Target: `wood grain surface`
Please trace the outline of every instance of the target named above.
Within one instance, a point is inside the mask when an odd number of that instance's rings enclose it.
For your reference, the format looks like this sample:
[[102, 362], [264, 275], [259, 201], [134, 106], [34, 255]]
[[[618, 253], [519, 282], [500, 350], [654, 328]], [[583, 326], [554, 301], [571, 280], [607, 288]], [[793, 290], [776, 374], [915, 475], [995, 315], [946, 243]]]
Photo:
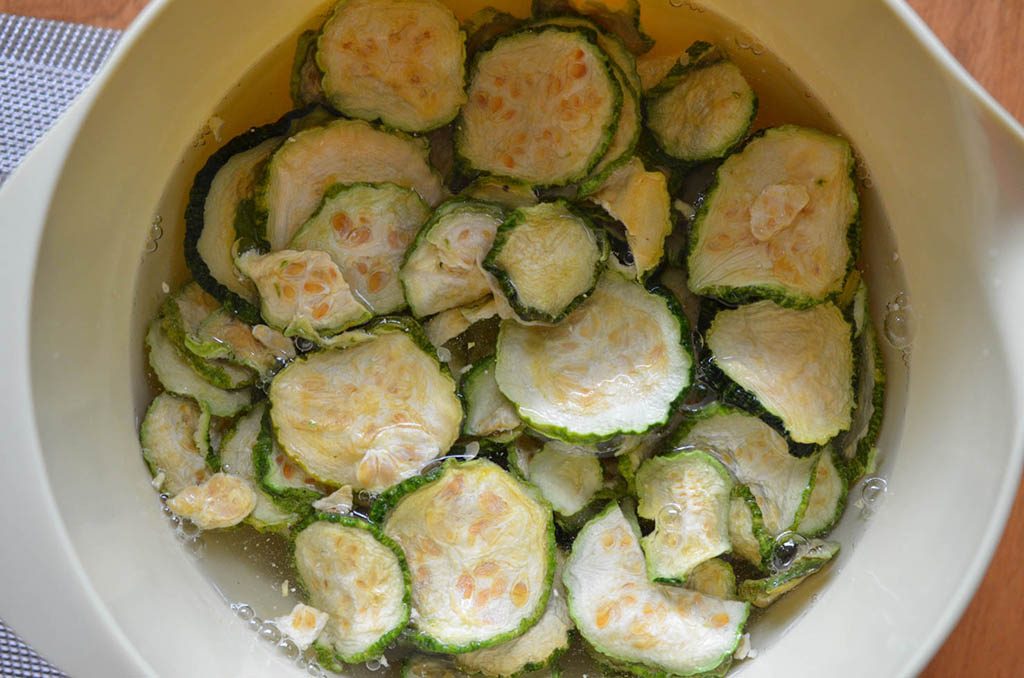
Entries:
[[[1020, 564], [1024, 559], [1024, 487], [1023, 483], [998, 550], [984, 580], [958, 625], [922, 675], [928, 678], [957, 678], [975, 676], [990, 678], [1012, 678], [1024, 675], [1024, 571]], [[961, 63], [1017, 120], [1024, 120], [1024, 0], [909, 0], [909, 4], [917, 11]], [[145, 5], [148, 0], [0, 0], [0, 11], [123, 29]]]

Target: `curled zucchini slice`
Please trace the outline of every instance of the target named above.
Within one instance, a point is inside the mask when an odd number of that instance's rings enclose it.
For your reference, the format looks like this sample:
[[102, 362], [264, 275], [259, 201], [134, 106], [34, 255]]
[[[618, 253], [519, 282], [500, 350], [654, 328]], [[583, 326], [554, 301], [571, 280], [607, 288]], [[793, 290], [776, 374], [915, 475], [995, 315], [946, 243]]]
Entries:
[[785, 126], [763, 131], [721, 165], [695, 219], [690, 236], [688, 261], [690, 289], [698, 294], [740, 303], [757, 298], [770, 298], [786, 306], [802, 307], [817, 303], [840, 291], [855, 254], [859, 205], [853, 176], [854, 158], [850, 145], [844, 140], [807, 127]]
[[847, 480], [836, 464], [836, 457], [831, 446], [823, 449], [817, 456], [812, 478], [812, 485], [805, 509], [799, 523], [797, 531], [804, 536], [817, 537], [830, 531], [839, 520], [845, 507], [847, 492]]
[[378, 657], [407, 625], [410, 613], [410, 579], [404, 556], [400, 548], [375, 527], [359, 519], [334, 515], [321, 514], [295, 537], [294, 562], [301, 585], [311, 605], [329, 615], [329, 620], [315, 643], [318, 659], [328, 668], [341, 668], [338, 663], [354, 663]]
[[729, 531], [734, 554], [742, 558], [762, 570], [766, 569], [775, 547], [775, 533], [767, 529], [758, 503], [748, 486], [742, 485], [735, 485], [730, 506]]
[[210, 425], [210, 413], [191, 399], [164, 393], [157, 396], [150, 405], [142, 422], [140, 433], [143, 457], [153, 475], [165, 474], [161, 489], [172, 495], [176, 494], [185, 488], [205, 481], [211, 474], [207, 461], [210, 451], [209, 429]]
[[642, 280], [661, 263], [664, 256], [666, 238], [671, 234], [673, 227], [670, 209], [670, 201], [665, 174], [647, 171], [641, 161], [634, 157], [608, 177], [591, 199], [616, 219], [622, 223], [626, 231], [626, 237], [632, 257], [637, 279]]
[[596, 442], [626, 433], [642, 433], [667, 421], [673, 403], [690, 383], [693, 360], [686, 344], [690, 336], [685, 320], [670, 299], [647, 291], [616, 273], [609, 272], [604, 275], [591, 297], [559, 325], [528, 327], [509, 321], [503, 322], [499, 336], [495, 376], [502, 392], [514, 403], [521, 418], [532, 427], [548, 435], [571, 442]]
[[746, 137], [757, 110], [757, 97], [736, 65], [731, 62], [721, 50], [705, 42], [696, 42], [687, 49], [686, 58], [679, 61], [647, 96], [647, 125], [661, 149], [671, 157], [692, 163], [723, 157]]
[[685, 676], [727, 668], [740, 639], [749, 611], [748, 604], [722, 600], [684, 589], [650, 582], [645, 573], [645, 563], [636, 528], [617, 505], [613, 503], [581, 530], [573, 545], [563, 578], [568, 594], [570, 615], [584, 638], [593, 648], [625, 670], [641, 675], [667, 674]]
[[496, 205], [457, 198], [440, 206], [419, 233], [406, 254], [400, 273], [406, 299], [415, 317], [424, 317], [452, 308], [471, 304], [490, 294], [490, 284], [480, 265], [493, 244], [495, 233], [504, 220], [504, 211]]
[[167, 502], [167, 506], [176, 514], [190, 520], [202, 530], [222, 529], [238, 525], [252, 513], [257, 503], [257, 496], [248, 480], [236, 476], [217, 472], [199, 484], [184, 488]]
[[225, 308], [221, 308], [209, 315], [197, 328], [196, 332], [185, 337], [186, 348], [194, 354], [207, 359], [216, 358], [223, 359], [253, 370], [263, 376], [270, 374], [296, 356], [292, 341], [276, 330], [263, 325], [259, 330], [245, 323]]
[[737, 596], [737, 585], [735, 573], [731, 565], [727, 562], [719, 558], [713, 558], [702, 563], [693, 568], [687, 578], [686, 587], [701, 594], [725, 600], [734, 600]]
[[849, 481], [853, 482], [865, 475], [874, 472], [876, 464], [877, 444], [884, 414], [886, 373], [884, 362], [874, 326], [868, 313], [867, 287], [861, 284], [854, 298], [852, 312], [854, 324], [854, 343], [857, 360], [856, 377], [856, 394], [857, 402], [850, 431], [843, 435], [837, 445]]
[[322, 486], [318, 483], [281, 450], [274, 437], [272, 420], [269, 411], [263, 408], [259, 431], [251, 453], [255, 477], [260, 489], [268, 495], [280, 509], [299, 514], [308, 514], [311, 505], [323, 497], [325, 492]]
[[604, 155], [617, 127], [623, 96], [609, 59], [597, 45], [593, 32], [547, 26], [521, 30], [498, 39], [489, 50], [478, 55], [471, 70], [467, 102], [462, 111], [456, 135], [456, 152], [471, 169], [524, 181], [531, 184], [557, 186], [583, 179]]
[[512, 469], [538, 488], [544, 498], [561, 517], [570, 519], [589, 505], [604, 487], [603, 469], [598, 457], [577, 450], [569, 451], [554, 441], [550, 441], [538, 450], [532, 451], [521, 445], [511, 446], [509, 453], [509, 464]]
[[767, 607], [784, 594], [795, 588], [810, 576], [825, 567], [840, 550], [840, 545], [836, 542], [813, 539], [800, 548], [792, 563], [782, 571], [766, 578], [741, 582], [738, 588], [739, 597], [760, 608]]
[[225, 390], [214, 386], [197, 374], [164, 332], [159, 319], [151, 323], [145, 341], [149, 351], [149, 363], [159, 381], [168, 392], [193, 398], [210, 410], [211, 414], [223, 417], [230, 417], [236, 415], [251, 404], [253, 396], [252, 390]]
[[277, 374], [270, 386], [271, 417], [282, 449], [314, 478], [331, 486], [347, 485], [378, 492], [416, 474], [424, 464], [447, 451], [458, 437], [463, 411], [455, 391], [455, 382], [409, 333], [389, 331], [345, 350], [329, 350], [306, 355]]
[[297, 41], [290, 82], [290, 95], [296, 108], [300, 108], [316, 103], [326, 103], [326, 98], [322, 87], [323, 73], [316, 61], [317, 42], [320, 32], [312, 30], [306, 30], [300, 35]]
[[717, 459], [703, 451], [691, 450], [652, 458], [641, 465], [636, 476], [639, 516], [656, 521], [654, 531], [641, 539], [647, 565], [648, 576], [653, 581], [669, 583], [684, 583], [692, 570], [698, 565], [730, 550], [729, 527], [730, 500], [733, 483], [728, 471]]
[[476, 364], [464, 376], [459, 389], [465, 406], [466, 414], [462, 430], [466, 435], [486, 438], [510, 433], [523, 425], [514, 407], [500, 391], [494, 377], [495, 359], [491, 357]]
[[765, 411], [779, 418], [792, 440], [799, 443], [824, 444], [851, 425], [853, 363], [850, 326], [832, 304], [824, 304], [805, 310], [784, 309], [769, 300], [717, 313], [707, 333], [706, 342], [712, 353], [715, 365], [730, 379], [755, 397]]
[[589, 295], [598, 281], [607, 258], [608, 246], [602, 232], [595, 229], [586, 218], [562, 201], [517, 209], [498, 229], [491, 248], [483, 262], [484, 268], [496, 278], [505, 296], [519, 318], [527, 321], [558, 322]]
[[475, 304], [461, 308], [450, 309], [434, 316], [424, 326], [424, 332], [433, 346], [439, 348], [451, 340], [463, 334], [474, 324], [498, 315], [498, 306], [493, 298], [488, 298]]
[[490, 461], [481, 459], [463, 463], [449, 462], [430, 476], [416, 478], [380, 497], [372, 510], [375, 518], [386, 514], [383, 531], [404, 549], [413, 576], [412, 597], [415, 614], [413, 641], [424, 649], [459, 654], [504, 643], [525, 633], [543, 614], [549, 598], [554, 567], [554, 533], [550, 509], [510, 475]]
[[490, 202], [511, 209], [536, 205], [538, 201], [537, 195], [530, 185], [519, 181], [487, 176], [483, 176], [475, 180], [461, 192], [462, 196], [485, 202]]
[[381, 121], [390, 127], [410, 132], [423, 132], [443, 126], [455, 118], [466, 97], [463, 87], [465, 76], [465, 37], [452, 11], [436, 0], [348, 0], [337, 4], [333, 14], [324, 24], [318, 41], [317, 64], [323, 72], [323, 90], [329, 101], [340, 111], [351, 117]]
[[428, 148], [422, 141], [396, 133], [382, 131], [363, 121], [353, 120], [336, 120], [323, 126], [304, 130], [294, 135], [272, 155], [267, 165], [257, 195], [260, 220], [264, 227], [265, 237], [273, 250], [287, 247], [296, 231], [315, 213], [331, 185], [359, 182], [389, 182], [414, 190], [427, 204], [436, 205], [443, 198], [445, 190], [438, 176], [428, 163]]
[[620, 39], [625, 47], [634, 54], [644, 54], [654, 45], [654, 40], [644, 33], [640, 24], [640, 0], [533, 0], [532, 7], [533, 14], [537, 17], [575, 13], [585, 17], [599, 26], [604, 30]]
[[405, 301], [398, 273], [407, 248], [430, 215], [429, 207], [411, 190], [392, 184], [369, 184], [335, 185], [328, 190], [318, 210], [293, 238], [290, 248], [301, 250], [320, 250], [328, 253], [360, 300], [377, 315], [395, 312], [404, 307]]

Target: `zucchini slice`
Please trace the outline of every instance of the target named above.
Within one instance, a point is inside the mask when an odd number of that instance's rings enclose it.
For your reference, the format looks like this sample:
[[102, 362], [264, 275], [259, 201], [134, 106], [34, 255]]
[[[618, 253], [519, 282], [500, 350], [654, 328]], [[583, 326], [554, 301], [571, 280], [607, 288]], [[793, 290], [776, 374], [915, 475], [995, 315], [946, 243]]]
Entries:
[[380, 121], [393, 128], [411, 132], [425, 132], [442, 126], [454, 119], [465, 100], [465, 37], [452, 11], [436, 0], [346, 0], [337, 4], [332, 15], [324, 24], [318, 42], [316, 61], [323, 73], [323, 89], [327, 98], [338, 110], [351, 117]]
[[282, 451], [274, 438], [272, 418], [269, 411], [263, 408], [259, 431], [251, 453], [256, 480], [260, 488], [271, 497], [275, 504], [283, 510], [300, 514], [308, 513], [311, 505], [325, 495], [325, 489], [311, 477]]
[[500, 467], [484, 459], [462, 463], [448, 462], [432, 474], [412, 479], [379, 498], [372, 509], [374, 518], [386, 516], [383, 531], [403, 548], [413, 575], [412, 596], [415, 618], [412, 642], [431, 651], [459, 654], [499, 644], [522, 635], [539, 620], [547, 605], [554, 571], [554, 532], [550, 508]]
[[485, 438], [507, 434], [519, 428], [522, 423], [514, 407], [500, 391], [494, 376], [495, 359], [493, 356], [475, 364], [464, 376], [460, 385], [460, 394], [465, 405], [466, 414], [462, 429], [465, 435]]
[[792, 440], [798, 443], [824, 444], [851, 425], [853, 362], [850, 326], [832, 303], [801, 310], [784, 308], [770, 301], [763, 301], [730, 310], [719, 311], [707, 332], [706, 343], [713, 355], [714, 364], [730, 379], [755, 397], [764, 410], [779, 418]]
[[627, 242], [632, 256], [637, 279], [642, 280], [662, 262], [665, 250], [665, 241], [673, 229], [667, 180], [661, 172], [646, 171], [642, 161], [634, 157], [610, 175], [591, 199], [625, 226]]
[[452, 308], [471, 304], [490, 294], [491, 289], [487, 278], [480, 266], [491, 247], [497, 230], [504, 220], [504, 211], [496, 205], [463, 199], [455, 199], [440, 206], [419, 232], [406, 254], [399, 276], [410, 308], [416, 317], [424, 317]]
[[498, 38], [488, 50], [477, 55], [471, 70], [468, 97], [457, 126], [456, 152], [470, 169], [521, 180], [534, 185], [559, 186], [584, 178], [605, 154], [618, 123], [623, 93], [607, 56], [597, 45], [593, 31], [578, 31], [557, 26], [526, 28]]
[[647, 93], [659, 84], [678, 62], [682, 55], [678, 54], [644, 54], [636, 59], [637, 72], [641, 83], [641, 92]]
[[797, 527], [799, 533], [808, 537], [817, 537], [829, 532], [839, 520], [845, 507], [848, 486], [846, 478], [837, 466], [833, 448], [830, 446], [823, 449], [816, 459], [812, 480], [812, 486], [805, 509]]
[[559, 325], [529, 327], [510, 321], [503, 321], [499, 335], [495, 376], [502, 392], [515, 404], [519, 416], [534, 429], [569, 442], [595, 442], [630, 433], [642, 433], [667, 421], [673, 404], [691, 382], [693, 361], [688, 347], [689, 331], [685, 320], [671, 299], [651, 292], [614, 272], [605, 273], [591, 297]]
[[492, 246], [483, 261], [483, 267], [496, 278], [505, 296], [519, 318], [526, 321], [558, 322], [589, 295], [598, 281], [608, 255], [608, 245], [603, 233], [594, 228], [585, 217], [562, 201], [517, 209], [498, 229]]
[[699, 450], [685, 450], [668, 455], [655, 457], [643, 463], [638, 470], [635, 479], [638, 496], [638, 516], [656, 521], [654, 531], [641, 539], [649, 578], [657, 582], [683, 584], [695, 566], [730, 550], [729, 527], [730, 500], [733, 482], [727, 469], [710, 454]]
[[301, 584], [311, 606], [329, 614], [329, 620], [314, 645], [321, 663], [332, 669], [340, 663], [355, 663], [378, 657], [406, 626], [410, 615], [410, 579], [404, 556], [400, 548], [371, 524], [358, 519], [330, 514], [317, 514], [316, 520], [299, 532], [294, 541], [294, 563]]
[[329, 188], [316, 214], [307, 221], [293, 239], [289, 247], [301, 250], [320, 250], [328, 253], [360, 300], [377, 315], [395, 312], [406, 306], [398, 273], [407, 248], [430, 215], [429, 207], [411, 190], [392, 184], [369, 184], [337, 185]]
[[584, 527], [575, 540], [563, 577], [567, 591], [570, 614], [583, 638], [596, 650], [609, 658], [623, 669], [641, 675], [691, 675], [727, 667], [740, 640], [750, 607], [745, 603], [722, 600], [684, 589], [650, 582], [645, 573], [645, 561], [636, 529], [617, 504], [613, 503]]
[[532, 0], [532, 13], [539, 17], [575, 13], [585, 17], [599, 26], [604, 30], [620, 39], [625, 47], [634, 54], [643, 54], [653, 47], [655, 41], [643, 32], [640, 23], [640, 0]]
[[713, 185], [705, 196], [692, 226], [688, 259], [690, 289], [699, 294], [741, 304], [755, 298], [769, 298], [788, 306], [801, 307], [818, 303], [839, 292], [854, 258], [858, 235], [859, 203], [853, 175], [854, 159], [850, 145], [843, 139], [806, 127], [782, 126], [761, 132], [718, 168]]
[[296, 232], [317, 210], [329, 188], [334, 185], [358, 182], [389, 182], [414, 190], [427, 204], [436, 205], [442, 200], [445, 190], [439, 177], [428, 163], [428, 147], [422, 140], [380, 130], [362, 120], [335, 120], [323, 126], [304, 130], [291, 137], [271, 157], [266, 167], [257, 195], [260, 222], [271, 249], [284, 249]]
[[737, 596], [737, 585], [735, 573], [731, 565], [721, 558], [713, 558], [702, 563], [693, 568], [687, 578], [686, 587], [704, 595], [725, 600], [735, 600]]
[[877, 443], [884, 415], [886, 374], [884, 362], [874, 326], [868, 313], [867, 288], [861, 284], [854, 299], [852, 312], [854, 323], [854, 340], [857, 357], [856, 382], [855, 386], [857, 402], [850, 430], [842, 436], [837, 446], [840, 451], [845, 474], [851, 483], [876, 469]]
[[757, 98], [738, 67], [729, 60], [723, 51], [705, 42], [696, 42], [687, 49], [685, 59], [681, 59], [646, 96], [647, 125], [661, 149], [671, 157], [690, 164], [723, 157], [746, 137], [757, 111]]
[[792, 563], [783, 571], [762, 579], [744, 581], [739, 584], [738, 593], [741, 599], [747, 601], [760, 608], [767, 607], [784, 594], [795, 588], [808, 577], [825, 567], [840, 550], [840, 545], [836, 542], [813, 539], [802, 547]]
[[159, 319], [153, 321], [148, 330], [145, 341], [149, 351], [149, 363], [161, 385], [168, 391], [177, 395], [191, 397], [210, 410], [211, 414], [223, 417], [231, 417], [239, 413], [252, 403], [253, 393], [248, 389], [228, 391], [214, 386], [197, 374], [175, 346], [168, 338]]
[[395, 331], [382, 334], [350, 348], [307, 354], [278, 373], [270, 385], [271, 416], [280, 447], [315, 479], [331, 486], [349, 485], [357, 489], [380, 491], [416, 474], [424, 464], [447, 451], [458, 437], [463, 413], [453, 380], [410, 334]]
[[219, 302], [196, 283], [192, 282], [182, 287], [176, 294], [169, 296], [161, 308], [162, 324], [166, 336], [186, 361], [198, 375], [216, 387], [231, 390], [251, 385], [255, 380], [256, 374], [251, 370], [224, 360], [204, 358], [188, 349], [187, 338], [196, 333], [203, 322], [220, 307]]
[[185, 336], [185, 347], [195, 355], [208, 359], [219, 358], [251, 369], [261, 376], [267, 376], [296, 356], [293, 343], [281, 333], [266, 326], [259, 330], [245, 323], [225, 308], [221, 308], [212, 313], [200, 324], [195, 333]]
[[140, 438], [143, 457], [153, 476], [164, 473], [164, 480], [160, 489], [173, 496], [187, 487], [204, 481], [212, 474], [206, 460], [210, 454], [210, 412], [189, 398], [184, 398], [163, 392], [155, 398], [148, 408], [140, 429]]
[[434, 347], [439, 348], [453, 339], [463, 334], [476, 323], [495, 317], [498, 313], [498, 307], [494, 299], [489, 297], [482, 301], [466, 307], [450, 309], [436, 315], [424, 324], [424, 331], [430, 342]]
[[540, 450], [530, 451], [525, 446], [515, 445], [509, 447], [509, 465], [512, 470], [537, 487], [543, 497], [560, 517], [571, 519], [591, 504], [605, 486], [602, 465], [597, 457], [577, 450], [570, 451], [555, 441], [549, 441]]
[[202, 530], [222, 529], [238, 525], [250, 515], [256, 506], [257, 497], [249, 481], [240, 477], [219, 472], [212, 475], [201, 483], [184, 488], [165, 504], [176, 514], [191, 521]]
[[461, 192], [461, 196], [481, 201], [490, 202], [510, 209], [533, 206], [539, 202], [536, 194], [530, 185], [519, 181], [487, 176], [483, 176], [475, 180]]
[[730, 506], [729, 529], [733, 553], [760, 569], [766, 569], [775, 546], [774, 535], [765, 526], [760, 508], [750, 489], [744, 485], [735, 485]]
[[322, 87], [323, 73], [316, 61], [317, 43], [320, 31], [308, 30], [299, 35], [297, 42], [290, 80], [290, 93], [292, 101], [296, 108], [301, 108], [313, 104], [326, 103], [326, 98]]

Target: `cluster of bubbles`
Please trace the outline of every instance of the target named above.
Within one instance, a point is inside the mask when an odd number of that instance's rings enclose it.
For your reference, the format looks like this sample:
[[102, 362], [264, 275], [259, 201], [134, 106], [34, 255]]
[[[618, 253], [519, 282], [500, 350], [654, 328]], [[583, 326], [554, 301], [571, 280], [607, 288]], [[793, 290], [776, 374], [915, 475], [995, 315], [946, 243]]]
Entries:
[[886, 306], [886, 314], [884, 320], [884, 331], [886, 339], [897, 349], [905, 349], [909, 347], [911, 339], [910, 326], [911, 322], [909, 301], [906, 294], [902, 292], [894, 297]]
[[201, 529], [191, 521], [177, 515], [165, 504], [171, 496], [163, 492], [160, 497], [162, 511], [167, 518], [177, 539], [181, 542], [192, 555], [199, 556], [205, 551], [205, 545]]
[[153, 253], [157, 251], [159, 242], [164, 234], [162, 226], [162, 216], [156, 215], [151, 223], [149, 231], [148, 238], [145, 248], [145, 253]]
[[294, 663], [300, 668], [306, 670], [307, 674], [321, 678], [326, 678], [327, 674], [316, 660], [315, 652], [311, 650], [302, 651], [294, 641], [284, 636], [272, 621], [264, 620], [257, 616], [254, 609], [250, 605], [242, 603], [231, 604], [232, 610], [262, 640], [268, 643], [274, 644], [278, 651], [288, 660]]
[[766, 48], [760, 43], [746, 36], [734, 36], [733, 41], [739, 49], [748, 50], [757, 57], [764, 54]]

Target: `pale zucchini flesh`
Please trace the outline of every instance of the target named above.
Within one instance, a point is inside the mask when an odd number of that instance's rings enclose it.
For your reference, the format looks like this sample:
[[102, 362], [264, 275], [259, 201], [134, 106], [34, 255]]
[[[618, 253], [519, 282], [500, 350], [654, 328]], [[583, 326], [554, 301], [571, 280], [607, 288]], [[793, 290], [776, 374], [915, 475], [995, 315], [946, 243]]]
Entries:
[[780, 597], [795, 588], [813, 574], [825, 567], [840, 550], [840, 545], [836, 542], [813, 539], [802, 546], [791, 564], [782, 571], [762, 579], [742, 581], [737, 588], [739, 597], [760, 608], [768, 607]]
[[854, 326], [854, 342], [857, 362], [856, 373], [856, 394], [857, 402], [850, 430], [837, 441], [837, 446], [848, 482], [852, 483], [862, 477], [875, 471], [878, 439], [880, 433], [885, 406], [885, 393], [886, 373], [884, 361], [874, 325], [868, 313], [867, 287], [861, 284], [853, 300], [852, 311]]
[[509, 465], [522, 474], [524, 479], [536, 486], [544, 498], [561, 517], [569, 518], [576, 515], [592, 502], [605, 485], [602, 467], [597, 457], [580, 450], [567, 450], [555, 441], [544, 443], [540, 450], [530, 451], [524, 447], [516, 446], [509, 450]]
[[730, 506], [729, 526], [730, 536], [734, 554], [762, 570], [767, 569], [775, 547], [775, 534], [767, 529], [759, 506], [750, 489], [744, 485], [735, 485]]
[[210, 447], [209, 435], [210, 419], [209, 411], [199, 406], [194, 400], [166, 393], [157, 396], [150, 405], [142, 422], [140, 434], [143, 456], [153, 476], [163, 475], [164, 479], [160, 489], [172, 495], [176, 494], [189, 486], [198, 484], [206, 480], [212, 473], [207, 463]]
[[845, 507], [847, 492], [847, 479], [837, 465], [837, 459], [832, 447], [828, 446], [817, 455], [813, 473], [812, 486], [805, 508], [796, 531], [807, 537], [817, 537], [830, 531], [838, 521]]
[[491, 357], [476, 364], [464, 376], [460, 387], [460, 391], [466, 410], [463, 431], [466, 435], [480, 437], [501, 436], [517, 429], [523, 424], [516, 412], [514, 407], [500, 391], [494, 376], [495, 359]]
[[203, 358], [220, 358], [248, 368], [265, 377], [296, 356], [293, 342], [278, 331], [264, 325], [259, 329], [245, 323], [225, 308], [220, 308], [205, 319], [193, 334], [189, 334], [185, 339], [186, 349]]
[[727, 561], [720, 558], [713, 558], [698, 565], [692, 570], [687, 578], [686, 587], [701, 594], [724, 600], [734, 600], [737, 596], [737, 586], [736, 577], [732, 566]]
[[263, 408], [260, 430], [252, 450], [252, 459], [256, 481], [260, 489], [268, 495], [281, 510], [304, 515], [309, 513], [312, 504], [323, 497], [326, 490], [293, 461], [278, 445], [274, 436], [273, 425], [269, 410]]
[[251, 483], [246, 479], [218, 471], [200, 483], [186, 487], [166, 502], [166, 507], [180, 517], [188, 519], [201, 530], [223, 529], [236, 526], [248, 517], [256, 506], [257, 498]]
[[434, 316], [424, 324], [424, 331], [431, 344], [438, 348], [464, 333], [477, 323], [498, 316], [498, 305], [491, 296], [482, 301], [465, 307], [446, 310]]

